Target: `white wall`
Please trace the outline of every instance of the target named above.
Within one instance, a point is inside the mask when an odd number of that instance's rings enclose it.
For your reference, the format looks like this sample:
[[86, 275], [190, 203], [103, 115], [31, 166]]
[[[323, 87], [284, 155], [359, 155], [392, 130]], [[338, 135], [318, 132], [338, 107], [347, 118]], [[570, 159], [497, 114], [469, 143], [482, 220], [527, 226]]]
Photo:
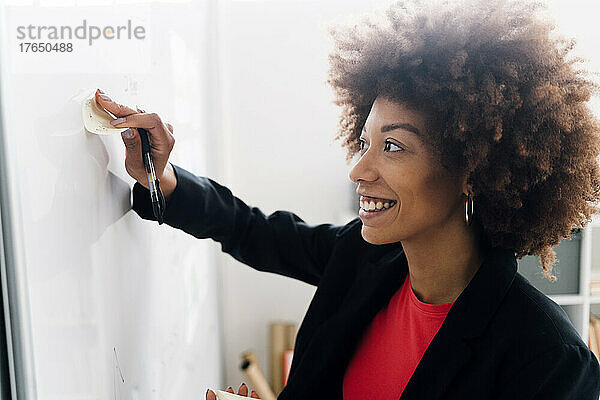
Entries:
[[[2, 199], [10, 197], [10, 207], [3, 201], [2, 232], [9, 232], [16, 245], [10, 249], [15, 256], [9, 265], [10, 315], [19, 399], [191, 399], [222, 380], [218, 302], [216, 269], [207, 243], [155, 222], [142, 220], [130, 208], [130, 191], [133, 180], [124, 169], [125, 149], [120, 135], [97, 136], [84, 130], [81, 117], [81, 102], [86, 89], [100, 87], [118, 101], [158, 112], [176, 127], [177, 144], [172, 161], [200, 173], [207, 169], [205, 138], [211, 109], [199, 77], [206, 76], [205, 53], [208, 38], [205, 30], [211, 19], [204, 0], [177, 4], [117, 5], [110, 7], [80, 5], [28, 4], [0, 5], [0, 16], [6, 15], [7, 24], [0, 24], [1, 76], [3, 127], [0, 137], [0, 156], [8, 168], [2, 168]], [[83, 19], [98, 26], [127, 24], [127, 17], [146, 27], [147, 37], [144, 41], [99, 42], [91, 46], [72, 39], [74, 51], [69, 54], [20, 52], [15, 38], [16, 25], [81, 25]], [[10, 215], [12, 223], [9, 227], [5, 215]]]

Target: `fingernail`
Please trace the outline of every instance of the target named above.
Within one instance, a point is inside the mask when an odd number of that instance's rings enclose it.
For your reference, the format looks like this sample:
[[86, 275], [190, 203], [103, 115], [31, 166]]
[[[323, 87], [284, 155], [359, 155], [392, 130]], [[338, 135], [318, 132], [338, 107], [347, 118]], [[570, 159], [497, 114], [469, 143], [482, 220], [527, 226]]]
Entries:
[[132, 139], [134, 137], [134, 133], [132, 129], [128, 128], [128, 129], [122, 132], [122, 137], [126, 139]]
[[110, 97], [104, 94], [100, 94], [99, 96], [103, 99], [107, 101], [111, 101]]
[[117, 125], [125, 122], [127, 120], [123, 117], [121, 117], [114, 120], [110, 121], [111, 125]]

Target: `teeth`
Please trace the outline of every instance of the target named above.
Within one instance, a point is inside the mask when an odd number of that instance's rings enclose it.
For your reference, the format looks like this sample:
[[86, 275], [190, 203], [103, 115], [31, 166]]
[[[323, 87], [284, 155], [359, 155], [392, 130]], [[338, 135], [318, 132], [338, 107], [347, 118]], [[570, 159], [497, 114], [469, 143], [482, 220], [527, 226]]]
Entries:
[[360, 207], [365, 210], [369, 211], [387, 209], [394, 205], [395, 205], [396, 201], [387, 202], [383, 203], [379, 200], [376, 204], [374, 201], [360, 201]]

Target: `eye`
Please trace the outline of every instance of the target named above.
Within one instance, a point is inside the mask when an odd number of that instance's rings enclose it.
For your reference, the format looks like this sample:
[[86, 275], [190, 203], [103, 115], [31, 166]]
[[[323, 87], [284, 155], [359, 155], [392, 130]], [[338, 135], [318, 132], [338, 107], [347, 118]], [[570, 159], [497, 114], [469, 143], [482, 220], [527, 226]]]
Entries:
[[[394, 143], [390, 141], [387, 141], [386, 140], [384, 149], [389, 150], [389, 145], [397, 146], [396, 147], [401, 150], [395, 150], [391, 152], [400, 151], [405, 151], [405, 149]], [[359, 145], [359, 153], [363, 153], [365, 149], [363, 145], [366, 145], [366, 142], [364, 140], [360, 139], [358, 139]]]
[[402, 151], [404, 151], [404, 149], [396, 144], [392, 142], [388, 141], [385, 142], [386, 145], [385, 149], [389, 148], [388, 144], [391, 145], [395, 146], [401, 150]]
[[364, 149], [363, 144], [367, 144], [366, 143], [364, 140], [360, 139], [358, 139], [359, 147], [359, 153], [361, 153], [362, 154]]

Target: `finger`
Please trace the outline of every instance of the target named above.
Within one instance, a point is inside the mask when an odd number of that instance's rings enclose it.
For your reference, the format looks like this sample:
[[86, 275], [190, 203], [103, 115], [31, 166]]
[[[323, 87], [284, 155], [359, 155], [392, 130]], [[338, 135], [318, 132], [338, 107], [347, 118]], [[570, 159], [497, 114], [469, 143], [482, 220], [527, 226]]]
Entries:
[[209, 388], [206, 394], [206, 400], [216, 400], [216, 394], [211, 390]]
[[253, 390], [251, 396], [253, 398], [255, 398], [260, 399], [260, 398], [257, 393]]
[[[173, 127], [170, 123], [166, 122], [165, 123], [165, 124], [172, 135], [173, 131]], [[146, 111], [142, 109], [140, 109], [137, 105], [136, 107], [137, 111], [141, 113], [146, 113]]]
[[136, 114], [136, 111], [126, 106], [119, 104], [115, 102], [107, 95], [98, 89], [96, 90], [95, 97], [96, 101], [100, 106], [104, 108], [117, 117], [122, 117], [127, 116], [132, 114]]
[[249, 395], [248, 394], [248, 387], [244, 384], [246, 383], [242, 383], [239, 388], [238, 391], [238, 395], [245, 396]]
[[118, 128], [133, 127], [140, 128], [144, 128], [148, 130], [155, 130], [158, 128], [164, 128], [164, 125], [161, 120], [159, 116], [155, 113], [136, 113], [131, 115], [125, 116], [111, 121], [111, 125]]
[[235, 394], [233, 389], [230, 385], [226, 390], [227, 392]]
[[138, 132], [136, 128], [129, 128], [121, 133], [121, 136], [126, 148], [126, 151], [131, 154], [137, 156], [138, 152], [139, 153], [138, 149], [141, 145], [141, 139]]

